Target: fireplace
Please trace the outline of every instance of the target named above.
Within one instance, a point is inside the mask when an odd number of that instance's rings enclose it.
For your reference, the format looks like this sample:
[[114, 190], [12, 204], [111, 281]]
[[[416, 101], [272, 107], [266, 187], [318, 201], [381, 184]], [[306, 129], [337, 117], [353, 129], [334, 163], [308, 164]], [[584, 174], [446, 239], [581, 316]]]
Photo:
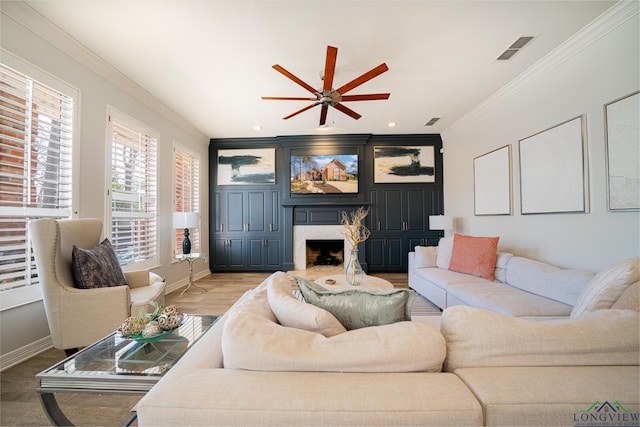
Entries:
[[306, 266], [307, 268], [315, 266], [339, 266], [343, 264], [344, 256], [344, 239], [339, 239], [337, 240], [306, 240], [305, 250], [306, 254]]
[[293, 258], [295, 270], [305, 270], [313, 265], [314, 259], [309, 263], [307, 259], [308, 255], [307, 251], [308, 241], [319, 242], [319, 241], [332, 242], [326, 244], [330, 244], [335, 248], [331, 252], [333, 256], [338, 257], [337, 253], [338, 251], [337, 246], [341, 245], [341, 252], [340, 256], [341, 260], [340, 265], [344, 260], [344, 254], [350, 252], [352, 246], [343, 237], [344, 227], [341, 225], [297, 225], [293, 227]]

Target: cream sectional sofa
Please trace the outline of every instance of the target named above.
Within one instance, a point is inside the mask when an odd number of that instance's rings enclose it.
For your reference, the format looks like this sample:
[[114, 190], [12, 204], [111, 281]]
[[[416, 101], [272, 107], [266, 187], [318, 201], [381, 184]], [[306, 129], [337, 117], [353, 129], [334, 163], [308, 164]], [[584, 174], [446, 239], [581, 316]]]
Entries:
[[518, 317], [540, 320], [546, 320], [569, 317], [582, 291], [593, 277], [594, 273], [581, 270], [563, 269], [553, 265], [503, 252], [498, 251], [493, 281], [484, 278], [449, 270], [453, 244], [453, 237], [441, 238], [438, 247], [417, 247], [408, 256], [408, 283], [411, 288], [431, 301], [442, 309], [458, 305], [472, 306]]
[[428, 322], [406, 321], [345, 331], [335, 324], [329, 313], [298, 301], [291, 295], [292, 281], [285, 273], [278, 272], [244, 295], [178, 362], [137, 405], [138, 426], [206, 425], [211, 426], [385, 426], [576, 425], [576, 419], [594, 413], [605, 402], [617, 403], [620, 416], [637, 416], [640, 404], [639, 363], [640, 319], [637, 311], [610, 309], [584, 313], [575, 319], [545, 322], [535, 322], [471, 307], [457, 306], [444, 310], [440, 330]]

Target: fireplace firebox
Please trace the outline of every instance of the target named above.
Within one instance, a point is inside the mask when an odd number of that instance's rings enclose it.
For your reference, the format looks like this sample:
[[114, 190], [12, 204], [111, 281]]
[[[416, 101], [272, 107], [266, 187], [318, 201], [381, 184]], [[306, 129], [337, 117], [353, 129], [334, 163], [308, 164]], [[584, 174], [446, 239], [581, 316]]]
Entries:
[[305, 240], [306, 264], [307, 267], [316, 266], [338, 266], [343, 264], [344, 256], [344, 240]]

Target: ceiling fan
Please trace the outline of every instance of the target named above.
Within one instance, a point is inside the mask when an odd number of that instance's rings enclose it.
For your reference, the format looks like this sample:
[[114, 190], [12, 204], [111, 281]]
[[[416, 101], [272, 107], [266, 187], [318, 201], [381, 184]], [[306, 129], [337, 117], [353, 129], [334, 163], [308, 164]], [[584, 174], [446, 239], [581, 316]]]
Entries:
[[320, 120], [318, 125], [322, 126], [326, 124], [326, 120], [328, 108], [330, 106], [357, 120], [361, 115], [342, 104], [343, 102], [356, 101], [379, 100], [389, 99], [390, 93], [352, 95], [345, 95], [346, 93], [368, 81], [387, 71], [388, 69], [387, 65], [383, 63], [349, 82], [333, 90], [333, 84], [338, 48], [327, 45], [326, 59], [322, 87], [319, 91], [277, 64], [273, 65], [274, 69], [290, 79], [314, 95], [314, 97], [262, 97], [263, 100], [304, 100], [313, 101], [313, 103], [283, 118], [285, 120], [295, 116], [318, 105], [321, 105]]

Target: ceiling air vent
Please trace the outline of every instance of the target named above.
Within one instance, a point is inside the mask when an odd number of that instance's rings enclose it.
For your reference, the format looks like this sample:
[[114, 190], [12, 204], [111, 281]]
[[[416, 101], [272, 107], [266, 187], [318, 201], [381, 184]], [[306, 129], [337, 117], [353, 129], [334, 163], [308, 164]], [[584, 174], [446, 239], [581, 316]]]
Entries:
[[440, 118], [438, 117], [433, 117], [435, 118], [431, 118], [425, 125], [426, 126], [433, 126], [436, 122], [440, 120]]
[[508, 60], [526, 45], [535, 37], [532, 36], [521, 36], [510, 46], [503, 52], [500, 55], [496, 60]]

